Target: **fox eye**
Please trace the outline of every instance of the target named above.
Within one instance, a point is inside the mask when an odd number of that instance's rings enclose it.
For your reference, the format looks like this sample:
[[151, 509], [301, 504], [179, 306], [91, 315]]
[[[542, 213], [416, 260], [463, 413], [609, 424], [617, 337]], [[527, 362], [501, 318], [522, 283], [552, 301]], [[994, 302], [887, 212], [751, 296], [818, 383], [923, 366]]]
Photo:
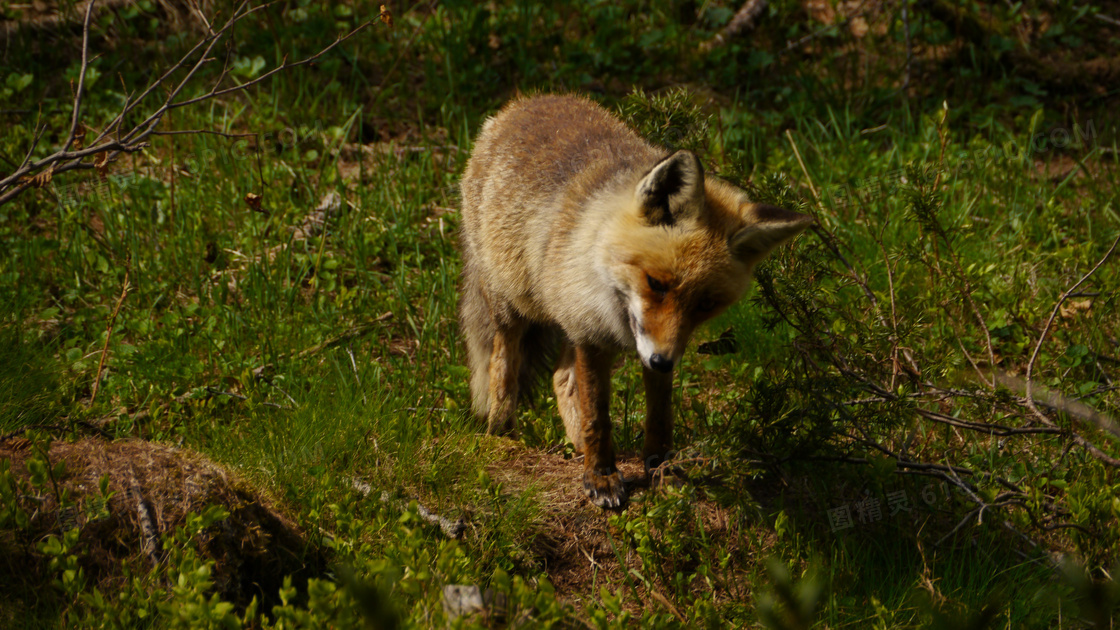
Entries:
[[658, 280], [647, 274], [647, 281], [650, 289], [656, 293], [663, 295], [668, 292], [668, 288], [666, 284]]

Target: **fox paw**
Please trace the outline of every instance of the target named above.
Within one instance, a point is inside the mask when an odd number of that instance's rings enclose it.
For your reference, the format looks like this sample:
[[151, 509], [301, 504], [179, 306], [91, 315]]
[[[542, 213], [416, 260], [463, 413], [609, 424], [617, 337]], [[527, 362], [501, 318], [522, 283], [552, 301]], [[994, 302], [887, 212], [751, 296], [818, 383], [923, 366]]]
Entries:
[[611, 469], [588, 470], [584, 472], [583, 481], [585, 491], [593, 503], [602, 509], [618, 509], [626, 506], [629, 498], [621, 475], [616, 469]]

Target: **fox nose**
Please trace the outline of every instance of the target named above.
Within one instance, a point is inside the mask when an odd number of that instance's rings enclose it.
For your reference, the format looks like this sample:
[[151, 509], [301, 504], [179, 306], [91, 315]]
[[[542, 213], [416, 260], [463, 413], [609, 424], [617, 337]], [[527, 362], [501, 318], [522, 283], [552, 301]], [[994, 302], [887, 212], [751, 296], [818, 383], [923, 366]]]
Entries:
[[665, 373], [671, 372], [674, 366], [672, 360], [661, 354], [654, 354], [649, 358], [650, 367], [657, 371]]

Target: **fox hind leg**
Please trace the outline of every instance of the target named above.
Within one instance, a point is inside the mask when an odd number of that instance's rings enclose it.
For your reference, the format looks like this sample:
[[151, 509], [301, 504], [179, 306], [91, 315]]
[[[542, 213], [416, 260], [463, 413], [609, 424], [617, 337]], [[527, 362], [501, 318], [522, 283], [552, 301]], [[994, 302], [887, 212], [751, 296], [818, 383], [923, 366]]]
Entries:
[[564, 424], [567, 437], [573, 444], [577, 453], [582, 453], [584, 449], [578, 392], [575, 369], [575, 348], [570, 342], [564, 341], [553, 377], [553, 386], [558, 409]]
[[464, 265], [461, 282], [461, 292], [459, 309], [460, 331], [466, 342], [468, 364], [470, 369], [470, 383], [472, 410], [477, 418], [486, 418], [490, 409], [489, 380], [489, 368], [496, 328], [494, 318], [482, 287], [479, 273], [474, 264], [468, 250], [464, 250]]
[[488, 295], [483, 286], [481, 271], [474, 265], [474, 256], [465, 248], [460, 301], [460, 330], [466, 341], [467, 357], [471, 373], [470, 384], [473, 414], [477, 417], [487, 419], [487, 431], [495, 435], [512, 432], [524, 356], [523, 345], [527, 324], [507, 308], [502, 310], [501, 302]]
[[487, 415], [488, 419], [488, 434], [506, 434], [514, 431], [514, 422], [519, 392], [520, 373], [524, 359], [522, 340], [527, 328], [527, 323], [518, 319], [508, 322], [496, 322], [488, 368], [488, 387], [489, 407]]

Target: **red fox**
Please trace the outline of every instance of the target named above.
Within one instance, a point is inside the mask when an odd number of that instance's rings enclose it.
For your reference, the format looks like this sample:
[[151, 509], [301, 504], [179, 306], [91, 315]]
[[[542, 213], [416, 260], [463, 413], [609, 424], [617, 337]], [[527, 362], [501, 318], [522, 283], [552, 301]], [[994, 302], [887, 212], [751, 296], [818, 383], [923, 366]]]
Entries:
[[617, 468], [608, 412], [611, 367], [618, 351], [636, 350], [642, 364], [647, 403], [643, 453], [647, 470], [661, 464], [670, 453], [672, 428], [672, 375], [696, 326], [722, 312], [744, 294], [754, 267], [768, 252], [814, 223], [810, 216], [750, 201], [744, 191], [724, 181], [706, 176], [697, 155], [688, 151], [671, 152], [652, 145], [600, 106], [583, 97], [547, 95], [515, 99], [484, 124], [462, 178], [461, 246], [463, 257], [460, 323], [468, 347], [473, 412], [487, 421], [489, 433], [512, 432], [517, 400], [531, 381], [532, 366], [546, 355], [552, 339], [560, 345], [553, 378], [556, 400], [568, 437], [584, 458], [583, 486], [591, 500], [602, 508], [619, 508], [627, 503], [627, 491]]

